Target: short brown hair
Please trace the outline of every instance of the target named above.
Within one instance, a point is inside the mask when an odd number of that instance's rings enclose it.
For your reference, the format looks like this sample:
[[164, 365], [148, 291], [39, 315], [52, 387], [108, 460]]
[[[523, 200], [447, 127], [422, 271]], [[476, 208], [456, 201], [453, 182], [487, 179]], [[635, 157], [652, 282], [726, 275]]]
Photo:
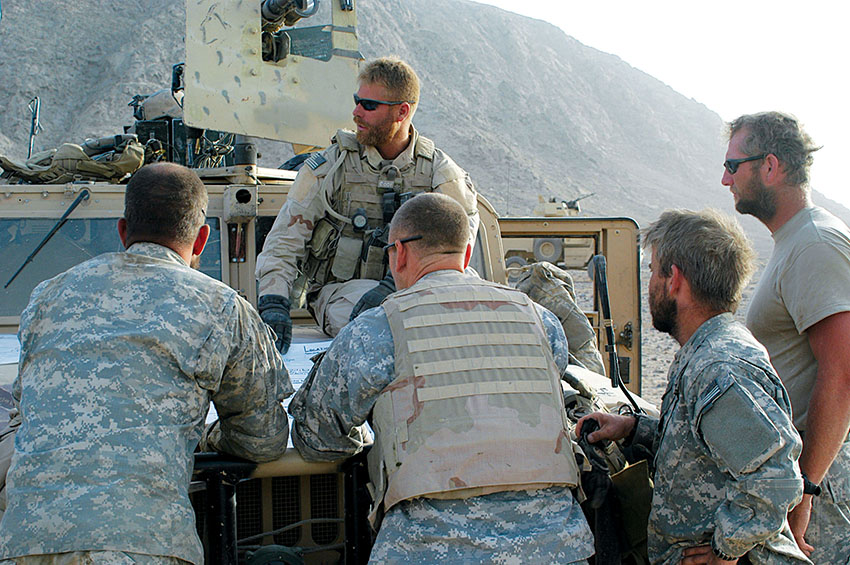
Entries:
[[643, 248], [651, 247], [654, 251], [662, 276], [670, 276], [674, 264], [679, 268], [690, 285], [696, 300], [717, 311], [735, 311], [741, 299], [742, 293], [749, 281], [754, 269], [754, 253], [750, 242], [738, 223], [734, 218], [712, 209], [696, 212], [688, 210], [676, 209], [663, 212], [659, 219], [641, 232]]
[[439, 193], [422, 193], [405, 202], [394, 215], [390, 227], [391, 236], [398, 238], [421, 235], [423, 239], [411, 242], [417, 247], [428, 253], [445, 253], [464, 252], [469, 241], [469, 222], [464, 208], [453, 198]]
[[159, 243], [177, 243], [190, 244], [194, 242], [200, 228], [204, 224], [208, 200], [207, 191], [200, 179], [194, 171], [175, 163], [158, 163], [145, 166], [133, 174], [125, 189], [125, 206], [124, 217], [127, 223], [127, 239], [129, 243], [144, 241]]
[[813, 161], [812, 153], [820, 149], [803, 129], [800, 123], [794, 116], [774, 111], [743, 115], [728, 124], [730, 138], [740, 131], [745, 129], [747, 134], [742, 145], [742, 151], [749, 156], [764, 154], [773, 154], [782, 163], [787, 180], [793, 186], [805, 187], [809, 180], [809, 169]]
[[412, 104], [418, 103], [420, 92], [420, 83], [417, 75], [410, 65], [396, 57], [383, 57], [370, 62], [359, 72], [358, 81], [362, 83], [371, 83], [383, 85], [392, 101], [406, 101]]

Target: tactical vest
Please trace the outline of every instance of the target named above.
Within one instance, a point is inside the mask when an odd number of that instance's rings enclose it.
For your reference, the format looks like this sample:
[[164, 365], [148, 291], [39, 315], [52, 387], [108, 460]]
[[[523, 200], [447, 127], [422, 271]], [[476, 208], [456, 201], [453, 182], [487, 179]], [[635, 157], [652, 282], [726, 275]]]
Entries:
[[387, 510], [400, 501], [417, 497], [463, 498], [507, 490], [539, 489], [555, 485], [577, 486], [578, 470], [568, 430], [560, 380], [544, 326], [530, 299], [521, 292], [460, 273], [444, 272], [419, 281], [413, 287], [390, 296], [384, 302], [395, 346], [395, 378], [378, 397], [370, 420], [377, 438], [368, 458], [375, 502], [370, 518], [375, 520], [382, 505]]
[[[408, 198], [418, 193], [432, 191], [435, 149], [434, 143], [420, 134], [417, 138], [412, 162], [402, 169], [390, 164], [378, 172], [372, 170], [361, 156], [361, 147], [354, 132], [339, 130], [334, 139], [340, 153], [335, 162], [330, 162], [322, 155], [307, 160], [304, 164], [312, 168], [320, 184], [319, 197], [324, 199], [326, 214], [317, 224], [308, 247], [308, 255], [302, 270], [311, 282], [320, 286], [330, 282], [364, 278], [379, 280], [386, 274], [383, 247], [387, 242], [386, 226], [397, 208]], [[355, 229], [351, 219], [359, 209], [365, 215], [368, 225], [363, 229]]]

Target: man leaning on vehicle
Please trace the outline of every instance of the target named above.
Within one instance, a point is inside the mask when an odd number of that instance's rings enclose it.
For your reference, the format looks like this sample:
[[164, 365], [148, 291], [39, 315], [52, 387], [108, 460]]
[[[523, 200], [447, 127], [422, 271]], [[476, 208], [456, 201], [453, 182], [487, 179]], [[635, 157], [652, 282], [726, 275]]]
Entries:
[[126, 251], [101, 255], [44, 282], [35, 289], [20, 321], [21, 359], [12, 394], [22, 419], [7, 480], [8, 507], [0, 525], [0, 558], [24, 565], [69, 563], [204, 563], [188, 493], [195, 449], [204, 430], [210, 399], [215, 403], [220, 420], [209, 430], [205, 447], [256, 461], [274, 460], [286, 450], [289, 422], [280, 402], [294, 391], [268, 328], [250, 304], [229, 287], [195, 270], [210, 232], [204, 216], [208, 200], [205, 188], [195, 173], [176, 164], [154, 164], [138, 170], [126, 187], [124, 218], [119, 220], [118, 232]]
[[370, 558], [373, 563], [584, 563], [594, 553], [593, 536], [571, 489], [578, 484], [578, 468], [566, 421], [560, 377], [568, 362], [568, 347], [559, 319], [518, 291], [463, 273], [471, 254], [467, 216], [460, 204], [443, 194], [431, 193], [414, 197], [400, 207], [390, 225], [389, 265], [399, 291], [384, 299], [382, 306], [365, 311], [341, 331], [314, 372], [293, 399], [289, 409], [294, 418], [293, 443], [306, 460], [339, 460], [358, 453], [367, 441], [362, 426], [368, 419], [375, 432], [375, 443], [369, 454], [370, 476], [373, 486], [373, 524], [385, 513]]

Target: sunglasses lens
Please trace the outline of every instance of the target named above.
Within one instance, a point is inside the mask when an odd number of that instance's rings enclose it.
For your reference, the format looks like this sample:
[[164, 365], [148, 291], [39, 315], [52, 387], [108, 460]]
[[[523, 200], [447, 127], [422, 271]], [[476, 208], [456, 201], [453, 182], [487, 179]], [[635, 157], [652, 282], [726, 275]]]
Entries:
[[735, 162], [728, 160], [724, 162], [724, 166], [726, 169], [730, 174], [734, 174], [737, 172], [738, 164], [739, 163]]
[[363, 99], [356, 95], [354, 95], [355, 106], [359, 104], [364, 110], [369, 111], [374, 111], [379, 105], [377, 101], [367, 99]]

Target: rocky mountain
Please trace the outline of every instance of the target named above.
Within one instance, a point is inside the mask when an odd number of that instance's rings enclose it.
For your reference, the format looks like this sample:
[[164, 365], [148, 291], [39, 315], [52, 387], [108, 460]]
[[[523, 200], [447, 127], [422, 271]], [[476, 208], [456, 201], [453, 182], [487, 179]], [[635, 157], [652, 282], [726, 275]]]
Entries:
[[[470, 173], [476, 185], [503, 215], [529, 215], [539, 194], [567, 200], [592, 191], [596, 195], [581, 202], [586, 214], [630, 216], [644, 224], [669, 207], [716, 207], [732, 212], [732, 198], [719, 183], [725, 146], [722, 119], [711, 110], [613, 56], [585, 46], [552, 25], [465, 0], [359, 0], [358, 20], [361, 52], [368, 58], [393, 53], [409, 61], [422, 77], [423, 93], [415, 124]], [[0, 34], [0, 154], [25, 158], [29, 128], [28, 100], [37, 95], [42, 100], [41, 119], [46, 130], [36, 138], [36, 149], [117, 133], [133, 119], [127, 104], [135, 93], [147, 94], [169, 86], [171, 65], [184, 59], [185, 16], [183, 3], [164, 0], [137, 2], [46, 0], [39, 2], [4, 0]], [[262, 165], [275, 167], [289, 156], [288, 144], [264, 143]], [[745, 217], [744, 222], [764, 255], [771, 246], [765, 228]], [[817, 195], [815, 199], [850, 220], [850, 211]]]

